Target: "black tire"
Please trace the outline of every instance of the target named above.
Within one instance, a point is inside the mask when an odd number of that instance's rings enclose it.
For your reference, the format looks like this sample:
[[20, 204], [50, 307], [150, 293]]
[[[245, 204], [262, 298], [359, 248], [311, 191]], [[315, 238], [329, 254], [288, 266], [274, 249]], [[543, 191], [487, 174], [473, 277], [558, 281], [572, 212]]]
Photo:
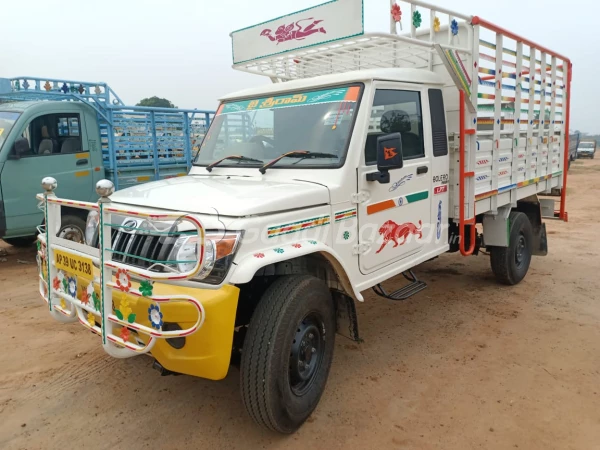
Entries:
[[77, 242], [84, 243], [86, 222], [80, 217], [73, 215], [63, 215], [61, 219], [61, 226], [57, 235], [57, 236]]
[[517, 285], [526, 275], [530, 265], [532, 254], [533, 233], [531, 224], [527, 216], [524, 213], [512, 211], [509, 217], [510, 226], [509, 243], [509, 247], [490, 247], [490, 256], [492, 270], [498, 281], [504, 284], [511, 285]]
[[319, 279], [308, 275], [283, 276], [272, 284], [263, 295], [251, 319], [243, 347], [240, 371], [242, 400], [247, 411], [256, 423], [271, 430], [283, 433], [291, 433], [297, 430], [315, 409], [324, 390], [328, 376], [333, 354], [336, 328], [335, 309], [332, 297], [325, 283]]
[[36, 236], [24, 236], [26, 237], [4, 238], [3, 239], [4, 241], [10, 245], [15, 247], [22, 248], [27, 248], [31, 246], [32, 246], [36, 239]]

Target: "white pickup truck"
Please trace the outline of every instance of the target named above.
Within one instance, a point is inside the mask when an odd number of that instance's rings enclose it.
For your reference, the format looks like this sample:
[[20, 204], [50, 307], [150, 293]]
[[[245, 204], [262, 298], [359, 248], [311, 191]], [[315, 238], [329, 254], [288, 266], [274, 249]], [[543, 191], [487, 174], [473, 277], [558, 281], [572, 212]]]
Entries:
[[[336, 333], [359, 341], [359, 330], [355, 304], [364, 300], [362, 292], [371, 288], [386, 300], [404, 300], [427, 287], [411, 269], [448, 251], [470, 255], [485, 247], [489, 253], [493, 272], [501, 283], [516, 285], [526, 276], [533, 255], [545, 255], [548, 246], [537, 195], [566, 185], [570, 65], [569, 59], [474, 16], [467, 16], [418, 1], [391, 3], [389, 33], [364, 33], [362, 0], [339, 0], [233, 33], [234, 68], [271, 77], [273, 84], [224, 96], [189, 175], [116, 191], [108, 180], [98, 182], [99, 203], [76, 202], [59, 198], [60, 188], [52, 178], [42, 180], [45, 193], [38, 195], [47, 218], [39, 236], [39, 287], [53, 317], [64, 322], [76, 321], [99, 336], [108, 354], [120, 358], [149, 353], [163, 374], [180, 373], [216, 380], [225, 377], [231, 364], [240, 364], [242, 400], [253, 419], [267, 428], [289, 434], [298, 428], [316, 407], [328, 378]], [[57, 237], [62, 207], [89, 209], [85, 245]], [[408, 284], [393, 293], [383, 283], [403, 273]], [[566, 220], [564, 189], [556, 216]], [[540, 119], [540, 108], [550, 110], [549, 119]]]

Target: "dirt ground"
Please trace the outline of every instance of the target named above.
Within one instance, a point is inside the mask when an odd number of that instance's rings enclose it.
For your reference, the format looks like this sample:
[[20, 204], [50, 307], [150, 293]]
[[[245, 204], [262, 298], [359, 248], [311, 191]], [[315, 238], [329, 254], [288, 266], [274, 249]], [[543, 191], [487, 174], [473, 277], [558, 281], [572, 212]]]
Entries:
[[595, 228], [600, 219], [600, 161], [575, 161], [569, 175], [569, 222], [548, 221], [549, 256], [534, 258], [527, 278], [517, 287], [505, 287], [494, 283], [487, 255], [469, 258], [449, 254], [418, 268], [417, 273], [430, 287], [405, 303], [388, 302], [367, 292], [365, 304], [358, 305], [363, 344], [357, 344], [338, 336], [334, 362], [325, 394], [311, 419], [293, 436], [279, 436], [257, 428], [244, 412], [238, 389], [239, 370], [232, 368], [226, 380], [215, 382], [185, 376], [163, 377], [151, 369], [151, 358], [113, 359], [103, 352], [98, 339], [76, 324], [61, 325], [52, 319], [36, 293], [36, 270], [33, 250], [20, 251], [1, 243], [9, 255], [0, 264], [0, 449], [124, 449], [151, 448], [304, 449], [310, 448], [377, 449], [600, 449], [600, 245]]

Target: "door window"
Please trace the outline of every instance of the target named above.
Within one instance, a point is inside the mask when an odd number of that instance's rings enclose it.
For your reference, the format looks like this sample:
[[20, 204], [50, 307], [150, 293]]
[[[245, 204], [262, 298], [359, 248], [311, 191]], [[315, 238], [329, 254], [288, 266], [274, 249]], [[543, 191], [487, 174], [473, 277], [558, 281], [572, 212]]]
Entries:
[[378, 89], [375, 94], [370, 120], [365, 150], [365, 164], [370, 165], [375, 165], [377, 161], [377, 138], [388, 133], [400, 132], [402, 140], [402, 151], [404, 160], [419, 158], [425, 156], [423, 136], [423, 126], [420, 93], [415, 91]]
[[62, 114], [50, 114], [41, 116], [32, 120], [28, 127], [23, 133], [22, 137], [28, 140], [30, 148], [30, 156], [45, 156], [59, 154], [68, 154], [82, 152], [82, 147], [80, 115], [75, 113], [64, 113]]

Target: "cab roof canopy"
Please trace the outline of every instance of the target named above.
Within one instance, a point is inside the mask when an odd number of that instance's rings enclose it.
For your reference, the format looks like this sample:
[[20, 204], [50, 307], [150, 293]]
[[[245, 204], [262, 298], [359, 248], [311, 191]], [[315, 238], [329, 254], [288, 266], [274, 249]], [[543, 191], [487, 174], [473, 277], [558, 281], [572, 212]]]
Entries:
[[481, 28], [525, 44], [538, 51], [568, 62], [567, 58], [483, 20], [478, 17], [462, 14], [418, 0], [390, 0], [390, 9], [381, 11], [382, 16], [387, 16], [390, 24], [390, 32], [364, 33], [364, 0], [333, 0], [323, 4], [236, 31], [231, 33], [234, 69], [269, 76], [274, 82], [361, 70], [384, 68], [405, 68], [433, 70], [435, 56], [444, 52], [456, 52], [455, 61], [467, 55], [477, 61]]

